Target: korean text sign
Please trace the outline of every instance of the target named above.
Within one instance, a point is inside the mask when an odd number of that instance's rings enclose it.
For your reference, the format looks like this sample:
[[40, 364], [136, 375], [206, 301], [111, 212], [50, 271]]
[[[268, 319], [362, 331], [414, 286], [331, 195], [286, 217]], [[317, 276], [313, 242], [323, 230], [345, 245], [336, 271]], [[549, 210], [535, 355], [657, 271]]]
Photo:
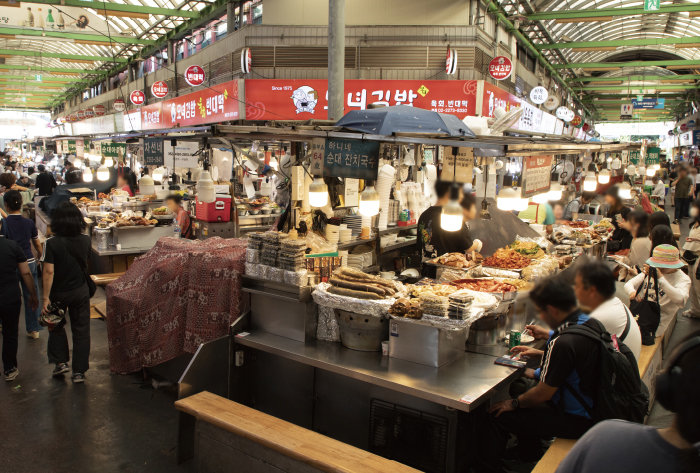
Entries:
[[154, 165], [159, 166], [164, 164], [164, 141], [160, 138], [143, 138], [143, 151], [144, 165]]
[[453, 147], [442, 146], [441, 150], [443, 159], [443, 166], [441, 179], [445, 181], [450, 181], [454, 180], [461, 183], [471, 183], [473, 176], [474, 153], [473, 148], [465, 147], [461, 147], [457, 148], [457, 155], [453, 154]]
[[101, 142], [101, 152], [102, 156], [115, 158], [124, 156], [126, 153], [126, 143], [109, 143]]
[[551, 186], [551, 168], [553, 157], [550, 155], [542, 155], [538, 156], [529, 156], [523, 158], [522, 182], [522, 188], [521, 193], [522, 197], [530, 197], [540, 193], [549, 191]]
[[[475, 114], [476, 80], [346, 80], [344, 84], [345, 90], [345, 113], [354, 110], [363, 110], [373, 103], [386, 106], [408, 105], [443, 113], [453, 114], [461, 118]], [[249, 79], [245, 81], [246, 101], [246, 120], [290, 120], [327, 119], [328, 93], [328, 84], [326, 80]]]
[[325, 145], [323, 168], [323, 175], [327, 177], [345, 177], [363, 179], [377, 179], [378, 172], [379, 150], [379, 142], [375, 142], [347, 139], [327, 139]]

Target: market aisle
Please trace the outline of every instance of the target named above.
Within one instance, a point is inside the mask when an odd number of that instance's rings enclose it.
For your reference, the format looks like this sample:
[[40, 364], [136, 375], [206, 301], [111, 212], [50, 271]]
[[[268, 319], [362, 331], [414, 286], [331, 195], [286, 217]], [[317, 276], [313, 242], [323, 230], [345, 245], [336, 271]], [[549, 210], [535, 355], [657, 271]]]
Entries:
[[106, 324], [100, 320], [91, 320], [92, 347], [87, 382], [83, 385], [72, 385], [69, 375], [63, 381], [50, 378], [52, 367], [48, 364], [46, 352], [47, 332], [42, 331], [40, 340], [30, 340], [24, 336], [24, 321], [20, 325], [20, 344], [18, 356], [20, 375], [14, 382], [0, 384], [0, 421], [3, 443], [0, 453], [0, 471], [7, 473], [45, 472], [49, 473], [136, 472], [188, 472], [189, 468], [177, 466], [175, 460], [177, 417], [172, 405], [175, 398], [171, 393], [153, 390], [150, 384], [142, 386], [140, 376], [116, 376], [109, 373]]

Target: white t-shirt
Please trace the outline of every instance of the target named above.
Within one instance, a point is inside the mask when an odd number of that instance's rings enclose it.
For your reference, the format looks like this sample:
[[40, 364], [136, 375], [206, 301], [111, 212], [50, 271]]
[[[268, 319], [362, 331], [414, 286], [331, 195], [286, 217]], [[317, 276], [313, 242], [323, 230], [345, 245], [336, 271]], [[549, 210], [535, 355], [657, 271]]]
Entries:
[[665, 196], [665, 186], [664, 182], [660, 181], [654, 186], [654, 188], [652, 192], [652, 196], [656, 196], [663, 197]]
[[[628, 310], [623, 302], [617, 297], [614, 297], [604, 302], [589, 314], [589, 316], [601, 322], [606, 329], [611, 334], [615, 334], [620, 340], [626, 326], [628, 317]], [[638, 325], [630, 311], [630, 328], [624, 342], [630, 349], [637, 360], [641, 350], [641, 333]]]
[[[691, 279], [679, 269], [669, 274], [659, 277], [659, 303], [661, 311], [661, 320], [655, 336], [663, 336], [671, 320], [676, 314], [678, 310], [684, 307], [689, 297], [691, 288]], [[643, 285], [640, 294], [642, 298], [646, 291], [646, 287], [648, 283], [644, 282], [646, 276], [644, 273], [640, 273], [625, 284], [624, 289], [628, 294], [636, 291], [639, 286]], [[649, 300], [653, 300], [656, 298], [653, 281], [649, 289]]]

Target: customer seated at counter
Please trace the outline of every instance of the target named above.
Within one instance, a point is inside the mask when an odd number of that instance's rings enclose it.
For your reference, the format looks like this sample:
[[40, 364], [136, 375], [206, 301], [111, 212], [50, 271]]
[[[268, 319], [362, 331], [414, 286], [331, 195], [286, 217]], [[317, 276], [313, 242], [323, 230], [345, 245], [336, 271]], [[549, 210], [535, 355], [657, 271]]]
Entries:
[[670, 427], [660, 428], [618, 420], [607, 420], [600, 423], [586, 433], [575, 445], [557, 469], [556, 473], [581, 473], [614, 471], [618, 473], [661, 472], [688, 473], [700, 471], [700, 332], [695, 332], [679, 344], [673, 352], [665, 369], [656, 379], [656, 398], [663, 407], [675, 413]]
[[568, 325], [585, 323], [603, 330], [599, 322], [592, 320], [578, 308], [574, 289], [560, 277], [551, 277], [540, 281], [530, 292], [530, 298], [538, 313], [538, 317], [553, 330], [543, 351], [524, 346], [515, 347], [514, 352], [526, 357], [541, 357], [539, 369], [526, 369], [524, 375], [538, 383], [516, 397], [494, 404], [489, 411], [492, 415], [488, 434], [480, 437], [483, 441], [478, 450], [487, 457], [479, 459], [485, 471], [503, 471], [497, 464], [503, 458], [510, 433], [518, 438], [516, 453], [522, 461], [536, 461], [544, 452], [540, 441], [554, 437], [579, 438], [595, 423], [578, 398], [594, 408], [593, 394], [590, 389], [597, 385], [600, 375], [598, 342], [586, 337], [562, 332]]
[[641, 350], [641, 334], [639, 326], [628, 308], [615, 294], [616, 290], [616, 279], [611, 269], [601, 261], [593, 261], [579, 267], [575, 277], [575, 283], [574, 288], [580, 307], [588, 312], [590, 317], [595, 319], [602, 323], [608, 333], [617, 335], [617, 339], [629, 347], [637, 360]]
[[631, 248], [632, 236], [630, 232], [621, 227], [620, 223], [624, 220], [631, 209], [625, 206], [619, 196], [618, 186], [612, 186], [605, 192], [605, 200], [608, 206], [608, 211], [606, 216], [611, 220], [614, 230], [607, 243], [607, 249], [609, 253], [614, 253], [621, 250], [625, 250]]

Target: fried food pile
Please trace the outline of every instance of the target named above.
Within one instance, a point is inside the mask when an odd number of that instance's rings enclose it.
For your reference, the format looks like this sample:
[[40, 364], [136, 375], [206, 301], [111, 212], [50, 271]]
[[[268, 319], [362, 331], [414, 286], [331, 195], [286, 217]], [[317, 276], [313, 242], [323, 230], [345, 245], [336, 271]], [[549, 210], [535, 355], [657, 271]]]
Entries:
[[492, 279], [461, 279], [450, 282], [450, 284], [460, 289], [469, 289], [474, 291], [491, 293], [508, 292], [513, 292], [517, 290], [515, 286], [511, 284]]
[[530, 242], [526, 241], [517, 240], [512, 244], [511, 243], [510, 248], [527, 257], [532, 259], [544, 257], [545, 253], [538, 244], [534, 242]]
[[530, 259], [522, 255], [518, 252], [512, 249], [500, 248], [492, 256], [484, 259], [483, 266], [505, 269], [522, 269], [526, 267], [530, 264]]
[[417, 299], [400, 298], [390, 307], [389, 312], [393, 316], [410, 318], [415, 319], [421, 319], [423, 315], [423, 312], [420, 301]]

